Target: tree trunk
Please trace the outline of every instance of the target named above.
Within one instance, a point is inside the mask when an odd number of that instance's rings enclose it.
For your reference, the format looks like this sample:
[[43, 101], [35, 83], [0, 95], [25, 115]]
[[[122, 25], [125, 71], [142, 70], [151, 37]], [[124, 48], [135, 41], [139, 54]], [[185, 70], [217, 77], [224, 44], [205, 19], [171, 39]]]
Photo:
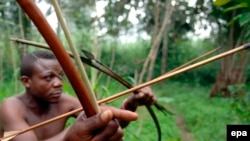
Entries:
[[[100, 22], [99, 20], [101, 19], [97, 18], [97, 23], [98, 24], [94, 25], [94, 32], [95, 30], [94, 34], [95, 32], [94, 38], [92, 51], [94, 55], [97, 60], [100, 60], [101, 56], [101, 48], [99, 46], [99, 36], [97, 34], [98, 28], [100, 28]], [[97, 83], [98, 77], [98, 73], [99, 71], [93, 68], [90, 69], [91, 73], [91, 83], [94, 88], [95, 88], [95, 87]], [[96, 3], [94, 4], [95, 8], [95, 11], [97, 11]]]
[[[92, 52], [96, 59], [99, 60], [101, 53], [101, 49], [99, 48], [99, 44], [97, 35], [95, 35], [93, 42]], [[91, 75], [90, 78], [91, 86], [95, 88], [96, 84], [97, 84], [98, 74], [98, 70], [95, 69], [91, 67], [90, 70]]]
[[[156, 12], [155, 16], [156, 16], [155, 22], [157, 23], [155, 27], [155, 30], [158, 31], [154, 33], [156, 33], [152, 39], [152, 44], [150, 52], [143, 66], [143, 69], [140, 76], [139, 82], [142, 83], [143, 78], [145, 73], [147, 69], [146, 69], [149, 63], [149, 66], [147, 80], [148, 81], [152, 78], [154, 71], [153, 71], [154, 66], [157, 56], [160, 45], [160, 43], [164, 33], [165, 32], [167, 31], [167, 26], [169, 19], [170, 19], [174, 9], [175, 8], [171, 6], [170, 1], [170, 3], [166, 3], [166, 10], [165, 14], [164, 19], [161, 24], [161, 27], [159, 27], [159, 12]], [[159, 7], [160, 6], [156, 4], [156, 11], [160, 10]]]
[[[18, 18], [19, 24], [20, 34], [21, 38], [25, 39], [25, 31], [23, 22], [24, 18], [23, 19], [24, 15], [23, 17], [24, 14], [21, 8], [19, 6], [18, 11]], [[27, 48], [25, 46], [27, 45], [20, 44], [20, 47], [17, 49], [20, 51], [18, 51], [20, 54], [20, 58], [24, 58], [22, 57], [25, 56], [27, 52]]]
[[[17, 60], [15, 56], [15, 50], [13, 44], [12, 40], [11, 42], [10, 40], [9, 47], [10, 45], [11, 54], [11, 58], [12, 66], [14, 73], [12, 74], [17, 74], [17, 72], [16, 72], [18, 69], [17, 63], [16, 60]], [[19, 78], [17, 75], [13, 75], [13, 79], [15, 88], [14, 87], [15, 91], [15, 92], [19, 91], [19, 86], [18, 88], [19, 84], [18, 86], [19, 81], [18, 77]]]
[[168, 64], [167, 66], [168, 51], [168, 40], [169, 42], [168, 34], [168, 30], [166, 30], [164, 34], [164, 38], [165, 38], [163, 41], [162, 53], [161, 66], [161, 74], [165, 74], [167, 72], [167, 68]]
[[3, 74], [4, 70], [5, 69], [1, 69], [3, 68], [4, 56], [5, 48], [3, 48], [0, 53], [0, 69], [1, 67], [0, 72], [0, 83], [3, 84], [4, 78], [4, 72]]
[[[215, 84], [213, 86], [210, 93], [210, 97], [213, 97], [219, 94], [225, 97], [231, 97], [233, 93], [230, 91], [229, 86], [239, 84], [245, 83], [246, 79], [245, 73], [245, 69], [247, 64], [248, 58], [249, 58], [247, 52], [243, 52], [243, 53], [234, 54], [234, 55], [222, 59], [221, 68], [221, 72], [217, 75]], [[245, 32], [244, 28], [242, 28], [242, 30], [236, 32], [240, 32], [239, 36], [234, 37], [234, 31], [235, 33], [234, 25], [231, 25], [228, 39], [229, 41], [228, 47], [223, 50], [226, 51], [233, 48], [234, 48], [238, 46], [243, 43], [242, 39], [244, 38]], [[232, 14], [232, 17], [234, 17], [234, 14]]]
[[[112, 71], [113, 69], [113, 67], [115, 62], [116, 50], [116, 45], [117, 47], [116, 41], [113, 47], [112, 45], [112, 51], [110, 65], [109, 67]], [[110, 82], [111, 77], [108, 77], [106, 83], [106, 87]]]
[[160, 31], [159, 30], [157, 37], [156, 35], [156, 39], [153, 42], [153, 47], [152, 45], [153, 51], [152, 56], [150, 62], [149, 71], [147, 72], [149, 72], [147, 77], [147, 81], [151, 80], [153, 76], [154, 70], [154, 65], [156, 60], [160, 45], [161, 40], [162, 42], [162, 38], [164, 34], [164, 33], [168, 31], [167, 28], [168, 30], [168, 22], [171, 17], [173, 12], [173, 8], [170, 3], [167, 3], [166, 6], [167, 11], [166, 9], [164, 20], [161, 26]]
[[154, 41], [157, 36], [157, 35], [159, 31], [159, 24], [160, 10], [159, 3], [157, 0], [154, 6], [155, 6], [154, 18], [155, 16], [154, 21], [154, 34], [152, 38], [151, 43], [152, 44], [151, 47], [150, 51], [143, 65], [142, 71], [141, 71], [138, 83], [139, 83], [139, 84], [143, 82], [144, 76], [147, 71], [147, 68], [149, 64], [152, 57], [154, 48], [153, 47]]

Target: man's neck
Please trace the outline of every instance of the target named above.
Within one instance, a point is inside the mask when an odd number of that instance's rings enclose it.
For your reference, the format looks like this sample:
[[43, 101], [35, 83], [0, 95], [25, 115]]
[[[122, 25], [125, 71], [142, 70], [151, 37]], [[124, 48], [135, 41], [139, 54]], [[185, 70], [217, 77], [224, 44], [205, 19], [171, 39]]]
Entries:
[[52, 104], [48, 102], [40, 99], [38, 98], [36, 98], [28, 94], [24, 94], [23, 96], [23, 100], [22, 100], [26, 106], [28, 108], [32, 111], [38, 114], [43, 114], [49, 112], [51, 105]]

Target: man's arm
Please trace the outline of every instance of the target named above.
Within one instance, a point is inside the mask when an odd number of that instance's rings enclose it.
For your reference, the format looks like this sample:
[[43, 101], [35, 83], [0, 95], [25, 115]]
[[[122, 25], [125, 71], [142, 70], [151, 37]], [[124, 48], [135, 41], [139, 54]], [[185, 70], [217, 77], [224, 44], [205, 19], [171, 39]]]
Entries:
[[0, 137], [3, 137], [4, 132], [2, 124], [2, 120], [0, 118]]

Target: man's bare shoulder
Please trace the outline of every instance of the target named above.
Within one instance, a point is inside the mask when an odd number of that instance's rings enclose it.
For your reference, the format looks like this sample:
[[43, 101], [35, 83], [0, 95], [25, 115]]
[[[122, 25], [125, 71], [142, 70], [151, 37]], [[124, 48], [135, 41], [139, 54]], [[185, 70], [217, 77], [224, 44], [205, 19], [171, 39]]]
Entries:
[[63, 94], [62, 93], [61, 100], [60, 99], [61, 103], [70, 105], [74, 105], [74, 108], [76, 104], [79, 105], [79, 106], [76, 107], [79, 107], [80, 106], [80, 104], [79, 100], [77, 99], [78, 98], [69, 94], [65, 94], [67, 93]]
[[21, 101], [18, 97], [19, 96], [11, 96], [13, 97], [9, 97], [3, 100], [1, 106], [1, 107], [10, 106], [13, 108], [16, 107], [21, 107], [19, 106], [23, 107], [23, 105]]
[[67, 94], [62, 94], [60, 102], [60, 105], [63, 105], [63, 107], [68, 107], [70, 111], [73, 110], [74, 110], [81, 107], [81, 105], [78, 99], [75, 97], [71, 95]]
[[61, 101], [66, 102], [73, 101], [77, 101], [78, 99], [76, 97], [66, 93], [63, 93], [61, 97]]
[[1, 105], [0, 108], [0, 115], [13, 115], [11, 114], [20, 115], [21, 117], [22, 113], [24, 113], [25, 106], [24, 105], [21, 101], [17, 96], [13, 96], [8, 98], [7, 98], [3, 100]]

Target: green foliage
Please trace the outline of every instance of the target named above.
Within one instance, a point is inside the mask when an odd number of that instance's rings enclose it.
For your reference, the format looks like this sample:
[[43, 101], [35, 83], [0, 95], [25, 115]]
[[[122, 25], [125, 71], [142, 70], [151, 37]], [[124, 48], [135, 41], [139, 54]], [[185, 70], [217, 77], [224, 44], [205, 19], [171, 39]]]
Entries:
[[247, 88], [245, 84], [239, 84], [235, 85], [232, 85], [228, 88], [233, 96], [232, 95], [231, 100], [232, 114], [234, 114], [238, 117], [241, 122], [246, 123], [250, 123], [250, 114], [249, 112], [250, 108], [249, 99], [250, 101], [250, 96], [249, 89], [250, 87]]
[[243, 13], [237, 16], [238, 18], [239, 16], [239, 22], [240, 26], [247, 25], [245, 24], [250, 23], [250, 18], [249, 20], [250, 12], [246, 12], [248, 13]]
[[76, 118], [70, 117], [67, 121], [65, 127], [69, 127], [70, 126], [74, 123], [75, 119]]
[[[202, 55], [212, 50], [216, 49], [216, 46], [211, 41], [207, 40], [181, 40], [176, 44], [169, 47], [168, 65], [169, 71], [178, 67]], [[211, 63], [189, 71], [170, 79], [177, 80], [183, 82], [187, 82], [195, 84], [198, 84], [196, 83], [207, 85], [213, 83], [216, 75], [219, 70], [219, 63], [217, 62], [213, 62]], [[193, 64], [208, 58], [216, 54], [216, 52], [200, 59], [195, 62], [191, 63]], [[160, 60], [158, 60], [158, 63], [160, 63]], [[161, 74], [156, 74], [159, 75]]]
[[0, 100], [0, 104], [1, 104], [3, 99], [19, 94], [23, 93], [24, 91], [24, 87], [23, 89], [22, 85], [20, 81], [17, 85], [18, 85], [17, 87], [15, 83], [12, 79], [12, 81], [5, 81], [4, 83], [0, 83], [0, 89], [1, 93]]
[[[241, 26], [242, 26], [246, 25], [250, 23], [249, 17], [250, 13], [249, 15], [250, 9], [250, 4], [249, 0], [217, 0], [213, 3], [217, 6], [224, 7], [224, 12], [229, 12], [239, 10], [241, 11], [236, 13], [238, 14], [234, 16], [236, 17], [232, 17], [234, 18], [228, 23], [232, 24], [234, 22], [238, 21], [240, 25]], [[232, 5], [229, 5], [230, 4]]]
[[[116, 52], [115, 53], [115, 59], [113, 71], [121, 75], [126, 78], [133, 77], [134, 71], [136, 68], [137, 70], [141, 68], [144, 61], [147, 55], [149, 48], [149, 41], [147, 40], [138, 39], [138, 41], [134, 43], [128, 43], [126, 44], [109, 42], [108, 44], [111, 45], [111, 46], [106, 46], [103, 50], [102, 56], [101, 60], [105, 66], [110, 66], [112, 55], [111, 53], [113, 48], [115, 48]], [[112, 47], [112, 43], [116, 45], [117, 46], [113, 46]]]

